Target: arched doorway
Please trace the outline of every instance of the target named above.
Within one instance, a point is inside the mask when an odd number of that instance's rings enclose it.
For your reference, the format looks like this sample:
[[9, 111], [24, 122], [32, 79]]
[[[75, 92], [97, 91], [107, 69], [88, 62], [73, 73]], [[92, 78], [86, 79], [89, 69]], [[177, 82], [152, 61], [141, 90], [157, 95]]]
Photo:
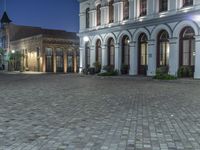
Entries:
[[130, 64], [130, 48], [129, 43], [130, 41], [128, 36], [126, 34], [124, 37], [123, 35], [122, 42], [122, 55], [121, 59], [122, 57], [121, 62], [122, 62], [121, 71], [122, 74], [127, 74], [129, 72]]
[[53, 72], [53, 52], [52, 48], [47, 48], [45, 49], [46, 61], [46, 72]]
[[63, 56], [63, 50], [59, 48], [57, 48], [56, 51], [56, 72], [64, 72], [64, 56], [63, 58], [64, 54]]
[[157, 47], [158, 47], [157, 54], [157, 67], [161, 67], [162, 66], [166, 67], [169, 66], [169, 51], [170, 53], [169, 44], [169, 35], [167, 31], [163, 30], [158, 34], [158, 38]]
[[195, 37], [194, 39], [195, 34], [194, 30], [190, 27], [186, 27], [181, 31], [180, 36], [180, 53], [179, 57], [180, 55], [179, 61], [180, 59], [180, 66], [187, 66], [192, 67], [193, 72], [194, 71], [195, 61]]
[[74, 71], [74, 52], [72, 51], [68, 51], [67, 54], [67, 72], [69, 73], [73, 73]]
[[112, 66], [114, 69], [115, 61], [115, 49], [114, 40], [115, 39], [112, 38], [108, 39], [108, 45], [107, 43], [108, 48], [107, 46], [108, 54], [108, 66]]
[[139, 45], [138, 48], [139, 46], [138, 53], [138, 74], [141, 75], [145, 75], [147, 74], [148, 60], [148, 39], [145, 33], [142, 33], [139, 37], [138, 41]]
[[95, 58], [96, 62], [97, 62], [101, 64], [102, 60], [102, 54], [101, 41], [98, 39], [96, 43], [96, 60]]

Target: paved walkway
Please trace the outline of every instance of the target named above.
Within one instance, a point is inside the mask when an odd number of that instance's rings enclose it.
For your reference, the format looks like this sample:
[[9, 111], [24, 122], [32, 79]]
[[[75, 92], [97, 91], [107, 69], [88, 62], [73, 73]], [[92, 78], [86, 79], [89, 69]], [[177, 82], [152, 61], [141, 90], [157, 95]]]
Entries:
[[123, 78], [119, 77], [113, 78], [108, 78], [88, 76], [78, 76], [59, 74], [60, 75], [50, 74], [31, 75], [29, 74], [24, 75], [18, 74], [0, 74], [0, 150], [200, 150], [200, 81], [187, 80], [169, 81], [171, 82], [153, 80], [146, 78]]

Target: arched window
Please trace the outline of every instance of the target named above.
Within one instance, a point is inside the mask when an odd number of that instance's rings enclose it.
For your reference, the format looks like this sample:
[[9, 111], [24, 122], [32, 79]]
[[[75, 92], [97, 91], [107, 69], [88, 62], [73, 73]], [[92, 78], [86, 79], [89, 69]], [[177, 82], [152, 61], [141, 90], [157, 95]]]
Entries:
[[85, 45], [85, 58], [86, 62], [85, 60], [86, 67], [89, 67], [90, 65], [90, 50], [89, 43], [88, 41]]
[[109, 5], [109, 23], [113, 23], [114, 19], [114, 8], [113, 3], [114, 5], [114, 0], [110, 0]]
[[195, 36], [194, 30], [190, 27], [186, 27], [181, 31], [180, 38], [180, 65], [183, 66], [194, 66], [195, 64], [195, 43], [194, 34]]
[[193, 0], [183, 0], [183, 7], [192, 6], [193, 4]]
[[169, 64], [169, 36], [167, 31], [164, 30], [162, 31], [158, 34], [158, 44], [157, 59], [157, 64], [158, 68], [160, 66], [168, 66]]
[[123, 0], [123, 20], [125, 20], [129, 19], [129, 0]]
[[146, 75], [148, 62], [148, 39], [145, 33], [142, 33], [139, 37], [138, 42], [139, 44], [138, 49], [139, 47], [138, 52], [138, 74], [145, 75]]
[[97, 26], [101, 25], [101, 12], [100, 7], [101, 9], [101, 4], [98, 4], [96, 8], [96, 16], [97, 22]]
[[159, 12], [167, 11], [168, 9], [168, 0], [159, 0]]
[[109, 66], [113, 66], [114, 68], [115, 60], [115, 50], [114, 39], [112, 38], [111, 37], [108, 41], [108, 64]]
[[101, 41], [98, 39], [96, 43], [96, 62], [99, 62], [101, 65], [102, 59], [102, 54]]
[[130, 41], [128, 36], [124, 36], [122, 39], [122, 65], [128, 65], [129, 66], [130, 62], [129, 64], [130, 56], [130, 48], [129, 43]]
[[86, 28], [89, 28], [89, 24], [90, 22], [89, 23], [90, 18], [90, 14], [89, 13], [90, 9], [88, 7], [86, 10]]
[[146, 16], [147, 14], [147, 0], [140, 0], [140, 16]]
[[59, 72], [63, 72], [64, 70], [64, 60], [63, 55], [64, 57], [63, 52], [63, 50], [59, 48], [57, 48], [56, 51], [56, 71]]

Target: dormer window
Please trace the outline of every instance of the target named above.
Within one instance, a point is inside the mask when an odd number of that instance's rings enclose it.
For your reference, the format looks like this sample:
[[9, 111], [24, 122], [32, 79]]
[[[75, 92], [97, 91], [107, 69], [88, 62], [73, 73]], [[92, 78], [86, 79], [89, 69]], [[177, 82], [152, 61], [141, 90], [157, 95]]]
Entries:
[[168, 0], [159, 0], [159, 12], [163, 12], [168, 10]]
[[147, 0], [140, 0], [140, 17], [148, 15], [147, 14]]
[[183, 0], [183, 7], [192, 6], [193, 4], [193, 0]]

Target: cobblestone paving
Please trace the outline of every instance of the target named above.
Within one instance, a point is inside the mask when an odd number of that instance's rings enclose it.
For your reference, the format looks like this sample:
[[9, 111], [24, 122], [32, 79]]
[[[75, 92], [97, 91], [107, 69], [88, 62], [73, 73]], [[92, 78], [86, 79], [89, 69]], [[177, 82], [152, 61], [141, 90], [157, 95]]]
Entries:
[[200, 150], [200, 81], [181, 80], [175, 81], [161, 81], [151, 80], [144, 78], [109, 78], [69, 75], [60, 74], [60, 75], [49, 74], [45, 75], [12, 75], [0, 74], [0, 150]]

